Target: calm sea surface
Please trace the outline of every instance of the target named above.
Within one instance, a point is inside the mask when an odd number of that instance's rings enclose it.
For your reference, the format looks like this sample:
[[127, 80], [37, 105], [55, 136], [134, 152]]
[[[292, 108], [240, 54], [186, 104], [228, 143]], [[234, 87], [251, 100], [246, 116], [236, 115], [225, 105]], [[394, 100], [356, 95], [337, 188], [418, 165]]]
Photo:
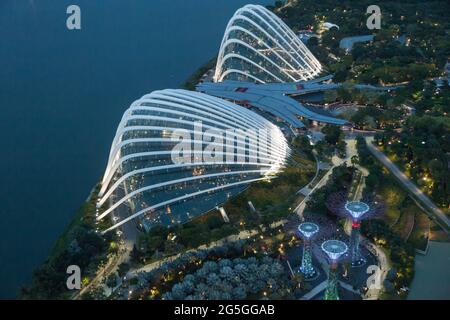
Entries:
[[[246, 4], [249, 0], [57, 0], [0, 0], [0, 133], [0, 298], [14, 298], [20, 285], [29, 282], [33, 268], [43, 262], [52, 246], [103, 172], [112, 139], [123, 112], [135, 99], [156, 89], [176, 88], [200, 66], [216, 54], [227, 21], [236, 9]], [[66, 9], [72, 3], [81, 7], [82, 31], [68, 31], [66, 27]], [[252, 3], [269, 4], [270, 0], [251, 0]]]
[[408, 296], [409, 300], [450, 300], [450, 243], [446, 242], [435, 242], [431, 241], [429, 245], [428, 251], [426, 255], [416, 254], [415, 263], [415, 276], [410, 287], [410, 292]]

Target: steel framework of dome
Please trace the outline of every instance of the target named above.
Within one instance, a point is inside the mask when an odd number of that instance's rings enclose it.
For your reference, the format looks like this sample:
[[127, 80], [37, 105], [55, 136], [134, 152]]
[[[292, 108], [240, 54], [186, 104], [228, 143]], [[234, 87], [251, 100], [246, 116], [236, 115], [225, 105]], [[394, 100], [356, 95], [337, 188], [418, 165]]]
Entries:
[[97, 208], [102, 207], [106, 203], [111, 205], [96, 218], [102, 219], [113, 212], [117, 212], [115, 224], [106, 231], [112, 230], [137, 217], [149, 225], [160, 224], [168, 225], [184, 223], [226, 201], [228, 197], [241, 191], [251, 182], [270, 178], [282, 167], [289, 152], [288, 144], [279, 128], [254, 112], [221, 99], [192, 91], [167, 89], [153, 92], [134, 102], [124, 114], [120, 123], [113, 141], [106, 170], [102, 181]]
[[322, 68], [320, 63], [290, 28], [276, 15], [260, 5], [247, 5], [237, 10], [227, 25], [218, 56], [214, 79], [215, 83], [225, 80], [250, 81], [259, 83], [278, 82], [293, 82], [304, 81], [312, 79], [321, 72]]

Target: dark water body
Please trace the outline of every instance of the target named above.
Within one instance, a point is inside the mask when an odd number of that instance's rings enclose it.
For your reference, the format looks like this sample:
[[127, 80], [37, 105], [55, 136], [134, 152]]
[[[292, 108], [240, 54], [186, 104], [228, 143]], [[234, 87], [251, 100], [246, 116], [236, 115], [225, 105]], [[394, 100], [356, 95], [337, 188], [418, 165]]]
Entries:
[[[103, 172], [113, 135], [124, 110], [136, 99], [152, 90], [177, 87], [200, 66], [216, 54], [227, 21], [238, 7], [247, 4], [247, 0], [41, 0], [0, 0], [0, 128], [2, 136], [0, 140], [0, 235], [0, 298], [11, 298], [15, 296], [20, 285], [29, 281], [32, 269], [44, 261], [54, 243]], [[66, 27], [66, 7], [71, 4], [80, 5], [82, 14], [82, 31], [68, 31]], [[252, 1], [252, 3], [270, 4], [270, 0]]]
[[446, 242], [438, 242], [430, 241], [427, 253], [426, 255], [416, 254], [415, 261], [415, 275], [410, 287], [410, 291], [408, 296], [408, 300], [450, 300], [450, 243]]

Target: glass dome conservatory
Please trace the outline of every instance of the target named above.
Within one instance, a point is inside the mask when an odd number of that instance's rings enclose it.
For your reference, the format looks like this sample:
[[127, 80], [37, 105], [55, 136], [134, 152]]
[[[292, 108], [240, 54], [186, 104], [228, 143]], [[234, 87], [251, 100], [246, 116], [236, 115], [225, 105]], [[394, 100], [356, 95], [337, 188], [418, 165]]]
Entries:
[[101, 207], [106, 203], [111, 205], [96, 218], [100, 220], [114, 212], [115, 224], [106, 231], [112, 230], [138, 217], [145, 230], [156, 224], [172, 225], [186, 222], [195, 217], [212, 209], [243, 189], [251, 182], [270, 178], [282, 167], [289, 152], [289, 147], [280, 129], [256, 113], [221, 99], [192, 91], [168, 89], [147, 94], [133, 103], [123, 116], [112, 144], [108, 162], [102, 182], [97, 207]]
[[237, 10], [227, 25], [220, 49], [214, 77], [215, 82], [220, 82], [224, 80], [251, 81], [259, 83], [278, 82], [291, 82], [304, 81], [312, 79], [321, 72], [322, 68], [320, 63], [289, 27], [277, 16], [262, 6], [258, 5], [247, 5]]

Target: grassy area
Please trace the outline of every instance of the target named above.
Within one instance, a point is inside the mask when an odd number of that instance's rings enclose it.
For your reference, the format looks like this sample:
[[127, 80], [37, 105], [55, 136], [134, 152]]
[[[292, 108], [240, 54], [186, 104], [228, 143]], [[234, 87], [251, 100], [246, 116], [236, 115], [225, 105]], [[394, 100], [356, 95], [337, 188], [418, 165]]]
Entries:
[[[406, 176], [410, 177], [421, 191], [425, 194], [440, 208], [448, 208], [448, 201], [450, 193], [448, 186], [448, 182], [450, 178], [450, 172], [447, 167], [448, 144], [447, 143], [450, 130], [450, 125], [442, 120], [445, 117], [436, 117], [426, 116], [420, 117], [415, 116], [408, 118], [400, 132], [394, 131], [387, 131], [382, 134], [378, 134], [375, 138], [377, 145], [384, 145], [385, 152]], [[450, 90], [448, 94], [450, 100]]]
[[450, 235], [444, 231], [443, 232], [442, 228], [433, 221], [431, 222], [430, 231], [430, 239], [431, 241], [435, 241], [450, 242]]
[[399, 186], [391, 184], [382, 184], [377, 192], [382, 198], [385, 201], [387, 209], [385, 214], [382, 218], [388, 225], [393, 226], [397, 223], [401, 216], [401, 211], [400, 209], [402, 204], [406, 197], [406, 194]]
[[353, 179], [354, 167], [348, 167], [344, 164], [337, 167], [334, 167], [330, 177], [328, 179], [326, 184], [320, 188], [317, 189], [309, 198], [306, 204], [305, 213], [311, 213], [311, 212], [323, 214], [329, 214], [330, 212], [326, 206], [326, 202], [329, 195], [338, 192], [348, 190]]
[[[411, 197], [417, 201], [418, 204], [422, 202], [412, 193], [407, 190], [398, 182], [397, 178], [388, 171], [383, 166], [383, 174], [385, 177], [389, 177], [389, 180], [394, 181], [397, 189], [396, 194], [398, 195], [394, 195], [391, 191], [390, 193], [385, 192], [385, 196], [390, 196], [391, 201], [396, 199], [394, 198], [399, 198], [407, 196]], [[386, 217], [386, 222], [394, 224], [396, 223], [396, 219], [400, 218], [399, 214], [400, 212], [399, 210], [390, 208], [389, 205], [388, 210]], [[443, 238], [445, 239], [450, 237], [446, 237], [444, 231], [442, 231], [442, 228], [446, 228], [444, 223], [440, 228], [438, 225], [436, 232], [436, 237], [439, 239]], [[423, 211], [414, 202], [410, 197], [406, 199], [413, 204], [410, 205], [410, 210], [417, 212]], [[406, 170], [404, 166], [401, 162], [397, 161], [396, 165], [403, 171], [405, 172], [406, 176], [411, 177], [410, 172]], [[420, 183], [416, 185], [430, 198], [432, 198], [430, 194], [428, 189], [424, 188]], [[440, 235], [440, 231], [444, 232], [444, 235]], [[429, 213], [432, 214], [428, 209], [424, 209]], [[383, 149], [383, 147], [378, 147], [379, 149]], [[436, 219], [441, 219], [436, 216]], [[445, 209], [443, 211], [447, 213]]]
[[414, 227], [415, 221], [415, 215], [417, 211], [420, 211], [416, 205], [412, 203], [408, 203], [410, 204], [405, 205], [404, 209], [401, 210], [401, 214], [400, 217], [397, 222], [393, 227], [394, 232], [396, 232], [403, 240], [407, 241]]
[[428, 241], [430, 234], [430, 220], [427, 215], [420, 211], [415, 211], [415, 219], [414, 227], [409, 237], [408, 242], [414, 246], [417, 250], [425, 251], [427, 247]]
[[353, 199], [355, 198], [358, 187], [360, 185], [361, 181], [362, 177], [363, 179], [362, 173], [360, 170], [356, 169], [353, 175], [353, 178], [350, 187], [348, 195], [349, 199]]
[[[395, 276], [391, 281], [394, 285], [395, 289], [398, 290], [405, 286], [409, 286], [414, 274], [414, 263], [415, 251], [413, 246], [407, 243], [388, 225], [384, 221], [377, 219], [365, 220], [362, 225], [362, 232], [370, 241], [375, 243], [379, 246], [384, 248], [388, 254], [391, 264], [397, 271]], [[401, 293], [399, 296], [405, 297]]]
[[[260, 223], [269, 223], [281, 219], [291, 212], [291, 207], [296, 198], [296, 192], [311, 180], [315, 172], [315, 167], [313, 162], [304, 158], [300, 162], [295, 153], [290, 160], [294, 161], [280, 173], [278, 178], [268, 181], [261, 181], [253, 184], [239, 196], [225, 204], [224, 208], [227, 212], [232, 223], [244, 224], [255, 227]], [[251, 213], [248, 205], [248, 201], [252, 202], [258, 212], [257, 214]]]

